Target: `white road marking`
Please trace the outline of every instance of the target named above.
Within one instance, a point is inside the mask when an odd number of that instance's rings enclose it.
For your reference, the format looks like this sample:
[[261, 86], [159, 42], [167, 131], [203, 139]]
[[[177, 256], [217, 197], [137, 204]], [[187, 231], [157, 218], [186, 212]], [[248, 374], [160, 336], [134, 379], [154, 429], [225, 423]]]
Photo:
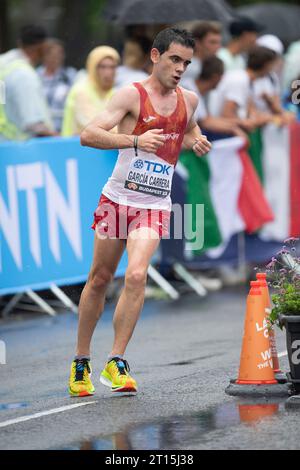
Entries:
[[2, 422], [0, 422], [0, 428], [2, 428], [18, 423], [27, 421], [41, 417], [63, 412], [72, 409], [93, 404], [98, 402], [96, 401], [91, 401], [89, 402], [79, 403], [62, 407], [42, 412], [36, 413], [31, 415], [23, 416], [13, 419]]
[[285, 352], [278, 353], [278, 358], [283, 357], [288, 355], [288, 352], [287, 351], [283, 351]]

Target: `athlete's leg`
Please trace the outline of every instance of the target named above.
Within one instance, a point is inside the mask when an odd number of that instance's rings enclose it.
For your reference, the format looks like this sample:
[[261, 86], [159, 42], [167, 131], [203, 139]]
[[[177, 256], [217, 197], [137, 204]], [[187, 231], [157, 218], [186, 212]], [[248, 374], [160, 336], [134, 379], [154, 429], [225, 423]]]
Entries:
[[114, 316], [113, 321], [115, 336], [113, 348], [109, 356], [123, 355], [134, 330], [136, 324], [144, 303], [144, 294], [147, 277], [147, 272], [151, 259], [159, 244], [160, 240], [158, 235], [152, 228], [143, 227], [130, 233], [127, 241], [128, 265], [125, 276], [125, 284], [117, 305]]
[[92, 336], [97, 323], [103, 311], [104, 307], [106, 290], [113, 277], [123, 252], [125, 248], [125, 244], [123, 240], [115, 239], [99, 239], [95, 234], [94, 253], [92, 266], [85, 286], [82, 293], [79, 306], [79, 316], [78, 335], [77, 356], [90, 356], [90, 345]]

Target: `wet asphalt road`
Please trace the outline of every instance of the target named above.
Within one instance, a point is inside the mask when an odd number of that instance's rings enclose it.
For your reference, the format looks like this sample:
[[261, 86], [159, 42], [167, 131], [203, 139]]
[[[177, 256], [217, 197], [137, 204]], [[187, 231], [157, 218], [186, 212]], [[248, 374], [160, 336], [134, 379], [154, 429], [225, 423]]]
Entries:
[[[96, 390], [95, 397], [69, 399], [67, 392], [69, 369], [75, 347], [77, 318], [74, 314], [64, 313], [52, 318], [46, 316], [0, 321], [0, 338], [7, 343], [7, 365], [0, 365], [0, 449], [200, 449], [299, 449], [300, 412], [286, 410], [285, 399], [254, 402], [229, 397], [224, 392], [230, 378], [237, 375], [244, 319], [246, 293], [241, 287], [210, 294], [203, 300], [192, 294], [185, 295], [177, 302], [147, 300], [141, 318], [127, 352], [132, 374], [138, 380], [139, 394], [135, 397], [112, 397], [108, 389], [99, 383], [99, 376], [111, 344], [113, 333], [111, 322], [113, 305], [108, 305], [95, 333], [92, 352], [93, 380]], [[278, 351], [285, 351], [285, 336], [279, 332], [277, 339]], [[30, 419], [1, 427], [1, 423], [27, 415]], [[58, 412], [56, 409], [86, 402], [91, 404]], [[52, 410], [56, 413], [32, 419], [33, 414]], [[288, 370], [287, 357], [281, 359], [281, 369]]]

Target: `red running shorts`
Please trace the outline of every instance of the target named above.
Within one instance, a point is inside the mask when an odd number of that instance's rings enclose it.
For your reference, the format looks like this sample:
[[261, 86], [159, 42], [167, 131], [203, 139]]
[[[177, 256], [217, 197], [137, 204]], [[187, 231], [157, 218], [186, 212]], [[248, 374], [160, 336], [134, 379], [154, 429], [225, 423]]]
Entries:
[[92, 226], [100, 238], [110, 238], [127, 239], [129, 234], [135, 230], [146, 227], [152, 228], [160, 238], [169, 236], [170, 212], [165, 210], [138, 208], [126, 205], [121, 205], [112, 201], [104, 195], [102, 194], [100, 198], [98, 206], [94, 214], [94, 222]]

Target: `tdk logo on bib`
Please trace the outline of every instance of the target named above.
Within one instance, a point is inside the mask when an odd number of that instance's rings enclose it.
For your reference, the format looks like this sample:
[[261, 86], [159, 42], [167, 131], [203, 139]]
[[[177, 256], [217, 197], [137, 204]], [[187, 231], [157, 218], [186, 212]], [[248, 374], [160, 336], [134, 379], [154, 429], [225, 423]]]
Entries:
[[172, 166], [164, 165], [163, 165], [159, 163], [148, 161], [145, 160], [145, 164], [147, 165], [147, 171], [152, 171], [153, 173], [162, 174], [160, 173], [165, 174], [169, 176], [169, 170], [171, 167]]
[[136, 161], [133, 166], [135, 167], [133, 168], [142, 169], [144, 165], [143, 160], [140, 159]]

